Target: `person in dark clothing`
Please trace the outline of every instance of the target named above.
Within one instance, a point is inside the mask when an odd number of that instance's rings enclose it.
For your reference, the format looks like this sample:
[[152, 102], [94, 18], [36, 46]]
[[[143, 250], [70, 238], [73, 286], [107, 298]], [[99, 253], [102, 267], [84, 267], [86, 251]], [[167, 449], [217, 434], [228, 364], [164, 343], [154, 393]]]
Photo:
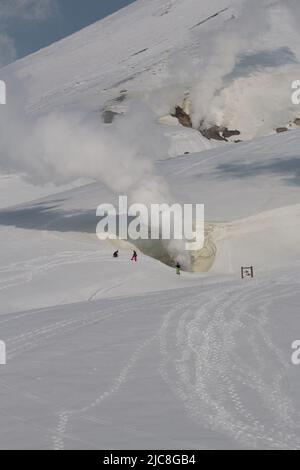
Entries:
[[118, 258], [119, 256], [119, 251], [118, 250], [114, 252], [113, 255], [114, 258]]
[[131, 259], [131, 261], [133, 261], [137, 262], [137, 258], [138, 256], [136, 251], [133, 251], [133, 255]]
[[179, 262], [177, 262], [176, 267], [176, 271], [177, 275], [181, 275], [181, 266]]

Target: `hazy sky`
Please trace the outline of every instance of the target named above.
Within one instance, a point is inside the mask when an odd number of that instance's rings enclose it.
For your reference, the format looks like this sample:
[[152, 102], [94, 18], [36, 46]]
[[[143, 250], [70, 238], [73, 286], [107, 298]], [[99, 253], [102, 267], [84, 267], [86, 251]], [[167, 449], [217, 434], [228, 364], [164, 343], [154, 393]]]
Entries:
[[136, 0], [0, 0], [0, 66], [29, 54], [58, 40], [94, 22], [135, 1]]

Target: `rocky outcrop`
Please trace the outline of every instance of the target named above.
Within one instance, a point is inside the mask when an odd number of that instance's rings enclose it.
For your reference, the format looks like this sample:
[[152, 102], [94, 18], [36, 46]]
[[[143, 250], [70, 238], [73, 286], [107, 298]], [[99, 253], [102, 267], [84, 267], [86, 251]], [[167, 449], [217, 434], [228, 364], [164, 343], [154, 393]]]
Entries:
[[208, 128], [200, 128], [199, 130], [203, 136], [209, 140], [226, 141], [226, 140], [222, 135], [222, 128], [218, 127], [220, 126], [215, 125]]
[[229, 130], [228, 128], [224, 128], [223, 133], [222, 131], [222, 136], [226, 139], [227, 139], [234, 136], [239, 136], [241, 134], [240, 131], [236, 130]]
[[113, 99], [107, 102], [105, 106], [102, 110], [102, 121], [106, 124], [112, 124], [116, 116], [118, 116], [126, 114], [127, 108], [125, 101], [126, 103], [127, 94], [127, 90], [125, 89], [120, 91], [120, 95]]
[[199, 130], [203, 136], [210, 140], [225, 141], [229, 141], [227, 140], [231, 137], [240, 135], [240, 131], [236, 130], [229, 130], [228, 128], [215, 125], [208, 128], [204, 128], [202, 123]]
[[120, 113], [117, 113], [109, 109], [107, 109], [102, 112], [102, 119], [104, 124], [112, 124], [114, 120], [114, 118]]
[[192, 121], [190, 115], [186, 113], [182, 107], [180, 106], [176, 106], [175, 111], [175, 112], [172, 116], [178, 119], [179, 123], [185, 127], [192, 128]]

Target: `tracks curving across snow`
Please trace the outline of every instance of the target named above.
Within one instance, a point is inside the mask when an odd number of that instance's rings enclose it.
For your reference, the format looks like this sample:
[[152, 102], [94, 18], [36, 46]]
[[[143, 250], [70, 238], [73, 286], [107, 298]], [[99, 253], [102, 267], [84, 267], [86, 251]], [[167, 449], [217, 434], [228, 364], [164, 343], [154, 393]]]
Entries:
[[[288, 395], [285, 372], [286, 362], [281, 352], [273, 342], [268, 332], [268, 323], [271, 305], [280, 298], [284, 298], [292, 294], [295, 289], [291, 286], [283, 286], [274, 298], [274, 288], [267, 282], [263, 282], [258, 285], [254, 281], [251, 285], [224, 287], [208, 294], [212, 298], [202, 295], [196, 296], [186, 308], [184, 314], [180, 314], [180, 309], [167, 315], [160, 332], [161, 353], [162, 355], [161, 374], [175, 394], [183, 403], [190, 417], [198, 424], [225, 435], [245, 448], [300, 449], [300, 433], [299, 418]], [[270, 362], [264, 362], [269, 356]]]
[[[24, 357], [32, 351], [49, 348], [53, 351], [53, 343], [59, 345], [67, 335], [79, 334], [80, 339], [90, 338], [90, 332], [101, 331], [106, 321], [123, 324], [121, 318], [136, 322], [142, 308], [147, 314], [140, 319], [145, 335], [128, 348], [125, 344], [121, 360], [104, 387], [100, 378], [103, 365], [101, 353], [95, 363], [97, 371], [91, 382], [93, 386], [92, 393], [88, 392], [85, 399], [77, 402], [75, 397], [70, 406], [66, 405], [65, 386], [58, 402], [52, 403], [47, 394], [40, 394], [40, 388], [17, 389], [9, 380], [0, 380], [4, 390], [12, 390], [14, 395], [42, 406], [45, 399], [45, 405], [51, 412], [51, 425], [44, 428], [45, 433], [51, 440], [51, 447], [58, 450], [77, 444], [87, 446], [89, 442], [84, 433], [78, 431], [76, 427], [79, 421], [87, 427], [93, 418], [96, 426], [105, 425], [107, 414], [101, 412], [101, 406], [113, 398], [122, 401], [122, 390], [130, 388], [144, 359], [155, 356], [154, 367], [168, 386], [189, 418], [196, 426], [223, 437], [234, 445], [245, 448], [300, 449], [299, 414], [292, 400], [286, 375], [287, 359], [271, 334], [272, 309], [275, 303], [283, 302], [297, 291], [296, 280], [286, 273], [282, 277], [278, 276], [277, 281], [268, 278], [245, 282], [229, 281], [217, 283], [203, 283], [199, 292], [190, 287], [177, 291], [148, 294], [143, 297], [84, 302], [81, 306], [57, 307], [51, 310], [20, 313], [2, 320], [0, 325], [10, 333], [6, 338], [9, 362], [19, 357]], [[149, 310], [146, 304], [161, 312], [150, 329], [145, 330]], [[19, 322], [25, 316], [27, 329], [20, 329]], [[68, 351], [69, 356], [76, 341], [71, 341]], [[97, 350], [98, 332], [93, 336]], [[90, 447], [97, 447], [96, 443], [90, 442]], [[134, 425], [126, 421], [125, 427]], [[126, 334], [124, 343], [129, 342]]]
[[110, 389], [103, 393], [84, 407], [78, 409], [68, 410], [64, 410], [59, 413], [56, 433], [52, 437], [54, 450], [65, 450], [65, 445], [64, 441], [66, 437], [67, 428], [70, 419], [76, 416], [81, 415], [89, 411], [98, 406], [107, 399], [118, 392], [122, 385], [126, 383], [129, 374], [139, 359], [144, 350], [151, 345], [153, 341], [157, 340], [157, 335], [155, 334], [140, 344], [128, 361], [120, 373], [115, 379]]

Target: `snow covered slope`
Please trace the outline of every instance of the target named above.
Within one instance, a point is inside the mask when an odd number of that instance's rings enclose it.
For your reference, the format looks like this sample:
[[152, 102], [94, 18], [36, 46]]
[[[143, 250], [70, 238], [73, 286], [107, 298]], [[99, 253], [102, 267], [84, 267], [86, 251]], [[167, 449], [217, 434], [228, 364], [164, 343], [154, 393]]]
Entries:
[[[0, 212], [1, 278], [1, 338], [7, 342], [9, 364], [0, 370], [2, 430], [0, 436], [0, 448], [94, 449], [111, 447], [122, 448], [300, 448], [299, 413], [299, 369], [291, 363], [291, 344], [298, 338], [299, 272], [300, 247], [298, 167], [292, 156], [295, 143], [299, 141], [299, 132], [289, 135], [272, 137], [226, 150], [221, 149], [158, 163], [171, 185], [175, 180], [178, 198], [189, 200], [205, 200], [214, 230], [213, 234], [217, 249], [215, 264], [209, 274], [184, 274], [178, 279], [172, 269], [140, 254], [138, 265], [129, 264], [130, 250], [124, 246], [119, 260], [112, 260], [113, 246], [99, 243], [95, 236], [95, 207], [104, 200], [114, 200], [114, 195], [97, 183]], [[256, 280], [247, 282], [239, 280], [240, 266], [244, 263], [254, 264]]]
[[50, 47], [7, 67], [5, 74], [15, 73], [22, 79], [30, 78], [30, 107], [34, 109], [42, 109], [76, 102], [84, 97], [90, 97], [93, 104], [100, 104], [104, 101], [118, 96], [120, 89], [128, 88], [137, 91], [154, 82], [160, 84], [168, 62], [175, 49], [180, 49], [186, 45], [190, 46], [190, 31], [195, 25], [228, 7], [228, 0], [212, 0], [199, 3], [198, 0], [179, 0], [171, 1], [151, 0], [140, 0], [111, 16]]
[[2, 69], [1, 76], [10, 84], [12, 76], [16, 76], [28, 89], [27, 109], [37, 112], [44, 112], [63, 107], [84, 106], [97, 112], [121, 96], [138, 97], [148, 102], [159, 116], [170, 112], [184, 100], [185, 94], [189, 93], [194, 127], [198, 127], [203, 120], [206, 125], [214, 124], [240, 130], [245, 139], [274, 132], [277, 127], [290, 125], [299, 114], [297, 109], [291, 102], [291, 83], [298, 79], [300, 71], [299, 63], [300, 53], [297, 23], [297, 6], [293, 0], [273, 1], [267, 0], [165, 0], [139, 0], [123, 10], [35, 54]]
[[[296, 18], [298, 4], [288, 0], [282, 2], [170, 0], [139, 0], [131, 6], [59, 43], [0, 71], [0, 76], [16, 87], [16, 77], [27, 82], [14, 103], [0, 110], [0, 160], [5, 172], [0, 180], [0, 339], [7, 344], [7, 365], [0, 367], [0, 449], [99, 449], [110, 448], [229, 449], [300, 449], [300, 367], [292, 364], [292, 343], [300, 338], [299, 304], [300, 228], [299, 130], [257, 138], [237, 145], [210, 142], [195, 129], [184, 128], [170, 115], [177, 103], [190, 109], [195, 128], [202, 118], [212, 124], [240, 127], [245, 137], [270, 133], [274, 126], [286, 123], [298, 114], [298, 107], [290, 107], [290, 81], [298, 69], [298, 46], [290, 6]], [[205, 250], [195, 254], [189, 271], [177, 277], [173, 269], [150, 256], [149, 248], [140, 245], [139, 263], [130, 263], [132, 246], [124, 243], [100, 243], [95, 236], [98, 204], [116, 202], [120, 192], [139, 202], [205, 203], [207, 242]], [[253, 265], [256, 278], [241, 281], [240, 267]], [[110, 124], [100, 122], [104, 110], [120, 113]], [[120, 248], [120, 259], [111, 258], [114, 248]]]

